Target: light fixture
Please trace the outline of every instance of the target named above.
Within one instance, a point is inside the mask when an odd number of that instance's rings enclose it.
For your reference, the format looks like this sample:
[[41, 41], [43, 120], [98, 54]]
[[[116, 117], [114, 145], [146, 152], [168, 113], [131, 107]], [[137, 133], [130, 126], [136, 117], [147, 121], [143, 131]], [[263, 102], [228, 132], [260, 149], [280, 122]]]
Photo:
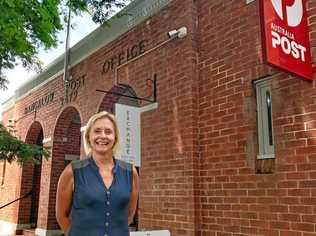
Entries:
[[175, 29], [170, 31], [167, 33], [169, 38], [173, 38], [177, 37], [180, 38], [184, 38], [187, 34], [187, 29], [186, 27], [182, 27], [176, 30]]

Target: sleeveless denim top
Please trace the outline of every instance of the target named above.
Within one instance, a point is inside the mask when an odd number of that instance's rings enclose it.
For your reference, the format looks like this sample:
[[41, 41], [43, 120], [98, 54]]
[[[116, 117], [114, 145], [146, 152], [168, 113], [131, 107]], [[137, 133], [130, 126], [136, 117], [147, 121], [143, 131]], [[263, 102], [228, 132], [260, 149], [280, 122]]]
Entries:
[[99, 171], [98, 167], [92, 157], [89, 157], [88, 159], [72, 162], [72, 166], [74, 179], [74, 191], [73, 195], [71, 217], [72, 221], [68, 236], [129, 236], [128, 221], [128, 204], [131, 196], [133, 176], [132, 165], [119, 160], [114, 159], [113, 177], [113, 181], [109, 189], [105, 186]]

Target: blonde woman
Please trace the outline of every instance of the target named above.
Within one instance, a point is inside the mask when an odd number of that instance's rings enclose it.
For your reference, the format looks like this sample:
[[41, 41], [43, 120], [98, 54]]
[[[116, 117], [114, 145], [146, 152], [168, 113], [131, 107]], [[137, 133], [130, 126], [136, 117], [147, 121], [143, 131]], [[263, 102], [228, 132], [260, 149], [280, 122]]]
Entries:
[[136, 169], [130, 164], [115, 159], [113, 156], [117, 150], [119, 143], [119, 134], [117, 124], [113, 115], [105, 111], [94, 115], [90, 119], [87, 124], [84, 136], [84, 142], [87, 155], [87, 159], [74, 162], [68, 165], [62, 173], [58, 183], [56, 201], [56, 218], [61, 228], [66, 235], [73, 236], [129, 236], [128, 225], [131, 223], [136, 210], [138, 195], [138, 175]]

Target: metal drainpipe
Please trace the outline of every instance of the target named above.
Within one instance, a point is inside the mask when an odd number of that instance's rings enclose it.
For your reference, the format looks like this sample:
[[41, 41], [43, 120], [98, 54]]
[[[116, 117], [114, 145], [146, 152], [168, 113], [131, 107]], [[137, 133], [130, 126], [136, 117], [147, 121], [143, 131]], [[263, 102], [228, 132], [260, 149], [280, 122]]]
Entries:
[[70, 81], [69, 80], [69, 72], [68, 68], [69, 64], [69, 55], [70, 57], [69, 49], [69, 45], [70, 31], [70, 27], [71, 9], [69, 8], [67, 23], [66, 43], [65, 50], [64, 67], [64, 73], [63, 80], [66, 82]]

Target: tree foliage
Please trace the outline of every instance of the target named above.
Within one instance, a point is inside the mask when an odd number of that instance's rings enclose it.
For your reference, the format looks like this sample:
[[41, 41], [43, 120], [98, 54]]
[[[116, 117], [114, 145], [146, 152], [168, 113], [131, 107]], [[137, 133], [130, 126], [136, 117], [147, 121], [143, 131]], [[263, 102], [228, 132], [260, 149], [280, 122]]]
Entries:
[[5, 69], [13, 69], [17, 64], [17, 62], [21, 62], [24, 67], [36, 70], [40, 70], [40, 62], [37, 56], [40, 48], [48, 49], [57, 46], [57, 33], [63, 29], [63, 19], [66, 15], [68, 7], [76, 14], [83, 12], [90, 12], [93, 22], [100, 23], [104, 23], [112, 15], [115, 10], [124, 6], [129, 1], [125, 0], [36, 0], [0, 0], [0, 8], [1, 12], [0, 17], [0, 89], [5, 89], [8, 82], [2, 72]]
[[40, 158], [43, 157], [48, 158], [49, 154], [49, 152], [44, 148], [40, 146], [35, 145], [27, 144], [19, 140], [10, 134], [3, 125], [3, 124], [0, 123], [0, 160], [5, 160], [9, 162], [10, 163], [13, 161], [17, 161], [18, 163], [22, 163], [28, 161], [38, 164], [40, 163]]
[[79, 14], [86, 11], [91, 13], [92, 19], [94, 22], [102, 24], [106, 22], [116, 11], [116, 10], [125, 6], [127, 2], [130, 2], [130, 0], [69, 0], [67, 4], [75, 13], [75, 14]]

